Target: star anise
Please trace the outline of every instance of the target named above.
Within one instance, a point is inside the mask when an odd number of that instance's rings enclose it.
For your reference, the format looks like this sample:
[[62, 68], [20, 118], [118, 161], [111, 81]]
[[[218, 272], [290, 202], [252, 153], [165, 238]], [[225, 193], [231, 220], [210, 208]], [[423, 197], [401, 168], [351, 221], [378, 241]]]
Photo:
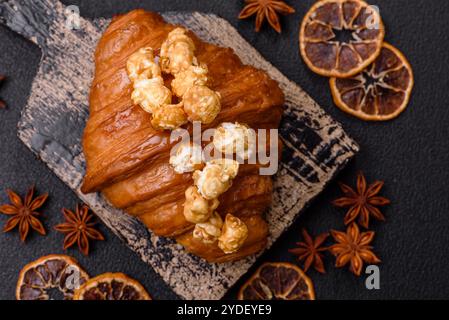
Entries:
[[287, 14], [291, 14], [295, 12], [295, 9], [287, 5], [284, 1], [278, 0], [245, 0], [246, 5], [240, 13], [239, 19], [245, 19], [256, 14], [256, 32], [259, 32], [262, 25], [265, 19], [266, 18], [271, 26], [279, 33], [281, 32], [281, 28], [278, 16], [278, 13], [286, 15]]
[[77, 205], [75, 212], [64, 208], [62, 210], [66, 222], [57, 225], [53, 228], [59, 232], [66, 234], [64, 241], [63, 249], [67, 249], [77, 243], [79, 249], [86, 257], [89, 253], [89, 239], [96, 240], [104, 240], [103, 235], [93, 227], [97, 224], [93, 219], [94, 215], [89, 213], [89, 208], [85, 205], [81, 206]]
[[[0, 98], [0, 109], [2, 109], [6, 107], [6, 103], [2, 100]], [[2, 83], [6, 78], [4, 75], [0, 75], [0, 86]]]
[[384, 182], [382, 181], [376, 181], [367, 187], [366, 179], [360, 171], [357, 178], [357, 190], [355, 190], [345, 184], [340, 183], [340, 187], [344, 194], [344, 196], [333, 201], [333, 205], [340, 207], [350, 207], [344, 219], [345, 226], [351, 223], [358, 217], [359, 224], [365, 228], [368, 228], [370, 215], [379, 220], [384, 222], [385, 218], [377, 206], [383, 206], [389, 204], [390, 202], [386, 197], [377, 196], [383, 186]]
[[325, 273], [323, 261], [323, 256], [321, 252], [328, 250], [326, 247], [321, 247], [322, 245], [329, 235], [329, 233], [325, 233], [321, 234], [314, 239], [310, 236], [306, 229], [302, 229], [302, 233], [304, 241], [296, 243], [297, 247], [298, 248], [290, 249], [289, 252], [299, 257], [297, 258], [301, 261], [305, 260], [304, 265], [304, 271], [307, 271], [313, 263], [314, 269], [321, 273]]
[[371, 264], [376, 264], [382, 261], [371, 251], [373, 247], [369, 245], [374, 238], [375, 232], [369, 231], [360, 233], [360, 231], [356, 223], [353, 223], [347, 228], [346, 233], [334, 230], [331, 230], [331, 234], [337, 243], [329, 247], [329, 251], [336, 256], [336, 267], [341, 268], [350, 262], [350, 271], [354, 273], [355, 275], [360, 276], [364, 262]]
[[41, 214], [35, 211], [42, 206], [48, 197], [48, 193], [46, 193], [37, 197], [33, 200], [34, 190], [34, 185], [28, 191], [23, 202], [21, 198], [18, 194], [11, 190], [7, 190], [7, 191], [11, 204], [5, 204], [0, 207], [0, 212], [6, 215], [12, 216], [6, 223], [3, 229], [3, 232], [9, 232], [18, 226], [21, 240], [25, 242], [30, 229], [30, 227], [42, 235], [46, 235], [46, 230], [38, 218]]

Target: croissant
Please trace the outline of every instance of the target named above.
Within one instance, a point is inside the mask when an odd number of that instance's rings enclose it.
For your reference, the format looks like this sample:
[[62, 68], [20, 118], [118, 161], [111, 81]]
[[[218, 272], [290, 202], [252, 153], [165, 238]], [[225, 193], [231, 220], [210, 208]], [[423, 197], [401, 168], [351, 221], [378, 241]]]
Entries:
[[[157, 235], [175, 238], [186, 250], [211, 262], [233, 261], [258, 252], [267, 245], [268, 226], [263, 216], [272, 199], [272, 178], [258, 174], [259, 165], [242, 164], [230, 189], [220, 196], [217, 211], [224, 218], [228, 212], [242, 220], [248, 228], [248, 235], [242, 247], [236, 252], [225, 254], [216, 243], [205, 243], [191, 236], [194, 225], [186, 220], [183, 213], [186, 189], [193, 184], [192, 173], [177, 174], [169, 163], [170, 151], [174, 144], [170, 142], [170, 130], [158, 131], [151, 126], [151, 115], [131, 101], [132, 85], [126, 70], [126, 63], [129, 56], [143, 47], [152, 47], [157, 53], [166, 37], [176, 26], [166, 23], [159, 14], [142, 10], [134, 10], [124, 15], [115, 16], [99, 42], [95, 54], [95, 73], [90, 92], [90, 116], [84, 131], [83, 145], [86, 162], [86, 172], [81, 190], [85, 193], [101, 192], [111, 204], [138, 218]], [[192, 38], [196, 48], [195, 53], [199, 63], [208, 65], [208, 86], [221, 94], [221, 111], [212, 123], [202, 126], [202, 130], [216, 127], [223, 122], [236, 122], [243, 123], [252, 128], [278, 128], [284, 102], [284, 96], [277, 83], [268, 77], [266, 73], [251, 66], [243, 65], [232, 49], [219, 47], [202, 41], [189, 31], [188, 35]], [[169, 88], [172, 77], [164, 75], [164, 82]], [[183, 126], [189, 130], [193, 124], [189, 123]]]

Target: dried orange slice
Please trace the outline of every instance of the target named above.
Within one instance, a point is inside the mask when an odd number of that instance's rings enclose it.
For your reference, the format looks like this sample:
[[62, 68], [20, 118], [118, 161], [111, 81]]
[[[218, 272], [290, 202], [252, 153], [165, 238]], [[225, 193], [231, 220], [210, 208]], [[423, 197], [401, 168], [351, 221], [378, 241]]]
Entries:
[[122, 273], [105, 273], [89, 280], [77, 290], [75, 292], [73, 300], [151, 300], [151, 298], [142, 285], [135, 280]]
[[360, 0], [323, 0], [315, 3], [304, 17], [301, 25], [299, 41], [301, 54], [305, 62], [311, 70], [323, 76], [342, 77], [349, 77], [359, 72], [373, 62], [380, 52], [385, 32], [381, 18], [377, 8], [369, 5], [365, 2]]
[[384, 43], [380, 54], [373, 64], [360, 73], [350, 78], [344, 79], [330, 78], [330, 86], [334, 102], [340, 109], [359, 118], [364, 120], [379, 121], [388, 120], [397, 117], [406, 107], [410, 97], [414, 82], [412, 69], [409, 63], [402, 53], [390, 44]]
[[280, 262], [278, 263], [264, 263], [248, 281], [241, 288], [238, 295], [238, 300], [314, 300], [315, 296], [312, 282], [298, 266], [288, 263]]
[[76, 260], [68, 256], [55, 254], [42, 257], [35, 261], [28, 264], [21, 270], [16, 289], [16, 296], [17, 300], [36, 300], [63, 299], [68, 300], [72, 299], [74, 291], [87, 281], [89, 277], [85, 271], [79, 266]]

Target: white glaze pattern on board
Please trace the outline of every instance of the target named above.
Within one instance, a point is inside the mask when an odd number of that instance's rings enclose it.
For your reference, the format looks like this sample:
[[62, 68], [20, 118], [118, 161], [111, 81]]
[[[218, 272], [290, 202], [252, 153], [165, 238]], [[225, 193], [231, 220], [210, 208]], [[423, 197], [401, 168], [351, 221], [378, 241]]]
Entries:
[[[82, 131], [88, 116], [88, 95], [94, 69], [93, 54], [98, 40], [109, 21], [102, 19], [91, 22], [82, 18], [80, 30], [70, 30], [65, 27], [66, 18], [63, 5], [57, 0], [42, 0], [32, 5], [16, 0], [10, 0], [0, 4], [0, 21], [40, 46], [43, 52], [40, 68], [33, 83], [29, 99], [19, 124], [19, 137], [48, 167], [86, 202], [105, 224], [147, 263], [154, 268], [176, 293], [186, 299], [216, 299], [222, 297], [228, 288], [243, 275], [254, 262], [257, 257], [251, 257], [237, 262], [222, 264], [210, 264], [199, 258], [188, 254], [174, 241], [152, 235], [139, 221], [110, 206], [99, 194], [84, 195], [79, 190], [85, 170], [85, 163], [81, 145]], [[270, 228], [269, 246], [273, 243], [288, 227], [309, 202], [315, 197], [358, 150], [357, 144], [347, 136], [339, 124], [332, 119], [298, 86], [289, 80], [259, 54], [251, 45], [246, 42], [228, 22], [212, 14], [192, 13], [167, 13], [163, 16], [168, 22], [185, 25], [205, 41], [232, 48], [244, 63], [253, 65], [264, 70], [279, 83], [286, 96], [286, 109], [280, 131], [285, 147], [283, 159], [275, 181], [274, 203], [267, 216]]]

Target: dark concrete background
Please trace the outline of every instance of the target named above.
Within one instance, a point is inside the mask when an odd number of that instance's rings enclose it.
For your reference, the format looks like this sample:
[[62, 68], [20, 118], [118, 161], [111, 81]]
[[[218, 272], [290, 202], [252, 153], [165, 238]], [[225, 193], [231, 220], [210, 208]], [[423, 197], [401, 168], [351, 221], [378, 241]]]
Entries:
[[[340, 112], [333, 104], [326, 79], [318, 76], [309, 71], [298, 55], [298, 24], [314, 0], [287, 0], [296, 10], [295, 14], [282, 18], [283, 33], [279, 35], [265, 26], [259, 34], [254, 32], [254, 19], [239, 21], [237, 17], [244, 1], [203, 0], [199, 1], [173, 0], [124, 1], [120, 0], [98, 1], [64, 0], [65, 5], [74, 4], [80, 7], [81, 15], [88, 18], [107, 17], [139, 7], [157, 11], [196, 11], [213, 12], [229, 20], [249, 42], [288, 77], [304, 88], [326, 111], [343, 124], [346, 130], [361, 145], [361, 153], [336, 179], [354, 184], [357, 171], [363, 169], [369, 181], [382, 178], [386, 183], [383, 194], [393, 201], [384, 211], [387, 219], [385, 223], [373, 222], [371, 226], [376, 233], [375, 251], [382, 260], [380, 290], [365, 290], [365, 275], [358, 278], [345, 269], [333, 268], [334, 259], [328, 255], [326, 259], [327, 274], [323, 275], [310, 271], [318, 299], [424, 299], [449, 297], [449, 251], [447, 245], [449, 238], [449, 189], [448, 184], [449, 140], [449, 64], [447, 23], [449, 16], [449, 2], [444, 0], [377, 0], [374, 4], [378, 5], [386, 26], [386, 40], [404, 52], [413, 67], [415, 75], [415, 88], [408, 109], [396, 120], [383, 123], [365, 123]], [[25, 245], [20, 242], [17, 232], [0, 234], [0, 299], [13, 299], [19, 270], [27, 263], [45, 254], [62, 253], [62, 235], [50, 229], [62, 220], [61, 207], [73, 208], [78, 201], [77, 197], [42, 163], [16, 137], [16, 127], [30, 91], [31, 84], [39, 63], [40, 51], [37, 47], [0, 25], [0, 73], [9, 77], [0, 90], [0, 97], [8, 103], [8, 108], [0, 111], [0, 203], [7, 203], [6, 188], [12, 188], [23, 195], [30, 184], [36, 183], [38, 192], [50, 192], [50, 198], [42, 210], [45, 214], [44, 224], [49, 232], [45, 238], [33, 233]], [[177, 297], [153, 271], [103, 226], [102, 230], [108, 240], [94, 244], [90, 257], [83, 257], [76, 249], [67, 252], [76, 257], [91, 275], [112, 271], [124, 272], [141, 281], [155, 299], [168, 299]], [[256, 266], [265, 261], [296, 261], [286, 250], [300, 240], [300, 228], [307, 227], [314, 235], [333, 228], [342, 229], [344, 212], [331, 206], [330, 201], [341, 194], [334, 181], [314, 202], [297, 221], [258, 262]], [[225, 297], [234, 298], [243, 278]], [[8, 217], [0, 215], [0, 223], [4, 224]]]

